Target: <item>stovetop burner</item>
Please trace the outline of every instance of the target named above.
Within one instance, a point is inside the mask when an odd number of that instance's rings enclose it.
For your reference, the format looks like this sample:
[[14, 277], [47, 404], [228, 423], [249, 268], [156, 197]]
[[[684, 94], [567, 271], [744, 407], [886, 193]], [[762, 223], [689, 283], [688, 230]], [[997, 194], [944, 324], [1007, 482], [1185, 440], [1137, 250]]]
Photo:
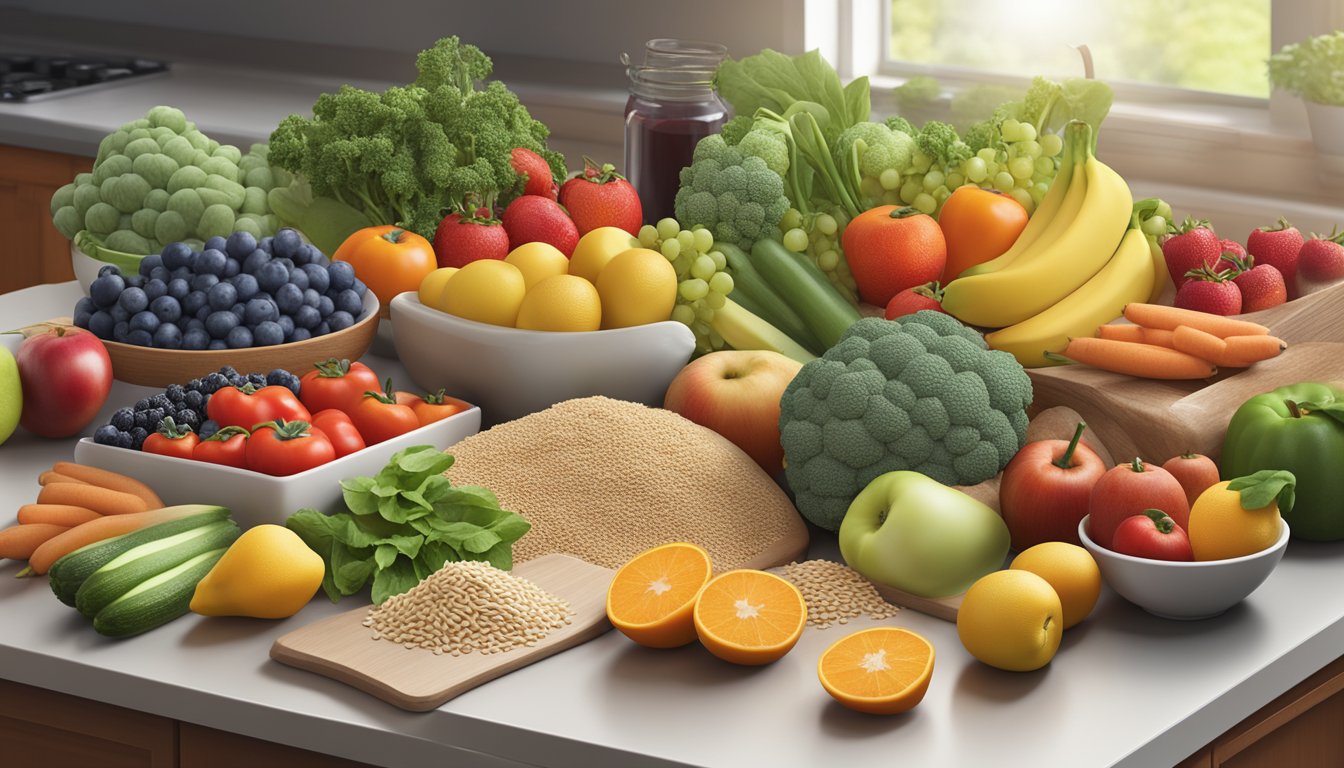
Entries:
[[150, 59], [76, 55], [49, 55], [0, 51], [0, 103], [34, 101], [70, 92], [76, 89], [84, 89], [167, 72], [169, 68], [167, 63]]

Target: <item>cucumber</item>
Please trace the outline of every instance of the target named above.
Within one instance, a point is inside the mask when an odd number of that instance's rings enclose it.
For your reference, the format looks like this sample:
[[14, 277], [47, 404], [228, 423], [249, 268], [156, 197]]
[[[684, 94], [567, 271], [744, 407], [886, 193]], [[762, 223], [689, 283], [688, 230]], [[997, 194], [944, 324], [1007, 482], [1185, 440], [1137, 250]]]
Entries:
[[94, 629], [101, 634], [112, 637], [128, 637], [153, 629], [186, 614], [197, 585], [227, 551], [226, 546], [198, 555], [139, 584], [101, 610], [93, 619]]
[[90, 576], [77, 591], [76, 607], [84, 615], [93, 618], [104, 608], [139, 584], [204, 553], [231, 544], [239, 535], [238, 526], [230, 520], [213, 523], [140, 545], [119, 555]]
[[795, 311], [826, 349], [834, 345], [848, 328], [860, 319], [858, 311], [838, 293], [821, 271], [804, 256], [787, 250], [780, 242], [764, 238], [752, 245], [749, 261], [769, 286]]
[[715, 242], [714, 248], [724, 254], [734, 285], [730, 296], [746, 309], [780, 330], [814, 354], [821, 354], [826, 350], [800, 317], [764, 280], [743, 251], [732, 244]]
[[199, 513], [151, 526], [129, 533], [89, 544], [58, 559], [49, 570], [50, 586], [60, 601], [74, 608], [78, 590], [85, 580], [100, 568], [121, 554], [143, 544], [211, 523], [227, 519], [230, 513], [227, 508], [213, 505], [183, 505], [200, 509]]

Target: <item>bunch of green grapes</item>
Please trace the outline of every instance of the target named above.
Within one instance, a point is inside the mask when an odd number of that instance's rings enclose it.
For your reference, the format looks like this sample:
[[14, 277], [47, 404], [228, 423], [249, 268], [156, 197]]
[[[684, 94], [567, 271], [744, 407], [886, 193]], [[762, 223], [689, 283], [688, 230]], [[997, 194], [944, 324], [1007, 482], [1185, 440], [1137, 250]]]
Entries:
[[1063, 143], [1059, 135], [1051, 133], [1037, 134], [1034, 125], [1009, 119], [1003, 122], [1000, 129], [1003, 143], [1001, 148], [986, 147], [960, 165], [957, 172], [966, 180], [986, 188], [992, 188], [1010, 195], [1025, 207], [1029, 214], [1040, 203], [1060, 168]]
[[782, 217], [779, 224], [783, 244], [788, 250], [806, 255], [826, 276], [839, 293], [852, 303], [857, 303], [857, 287], [842, 250], [841, 242], [844, 229], [848, 223], [848, 219], [843, 211], [838, 208], [834, 210], [804, 214], [792, 207]]
[[695, 334], [697, 351], [702, 354], [725, 348], [724, 339], [711, 327], [716, 311], [722, 308], [733, 288], [733, 279], [726, 271], [726, 257], [714, 248], [713, 234], [705, 228], [684, 229], [674, 218], [663, 218], [654, 225], [645, 225], [639, 230], [638, 238], [642, 246], [660, 252], [674, 267], [678, 281], [677, 296], [671, 319], [687, 325]]

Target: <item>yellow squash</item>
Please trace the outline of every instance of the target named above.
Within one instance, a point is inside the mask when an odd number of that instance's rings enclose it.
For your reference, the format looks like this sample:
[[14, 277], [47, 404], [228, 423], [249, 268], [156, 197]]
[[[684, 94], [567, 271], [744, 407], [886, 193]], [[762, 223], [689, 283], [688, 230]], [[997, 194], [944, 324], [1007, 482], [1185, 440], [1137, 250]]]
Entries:
[[258, 525], [243, 533], [198, 584], [190, 605], [190, 611], [207, 616], [242, 616], [270, 619], [286, 618], [295, 614], [306, 605], [320, 587], [325, 571], [324, 559], [306, 545], [298, 535], [282, 525]]

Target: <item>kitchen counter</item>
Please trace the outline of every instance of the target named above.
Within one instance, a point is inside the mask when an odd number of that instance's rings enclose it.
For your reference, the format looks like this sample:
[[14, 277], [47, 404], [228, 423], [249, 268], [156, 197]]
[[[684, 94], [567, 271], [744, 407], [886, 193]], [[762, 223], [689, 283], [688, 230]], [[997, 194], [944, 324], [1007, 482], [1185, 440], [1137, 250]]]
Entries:
[[[693, 766], [886, 765], [892, 761], [931, 766], [1171, 766], [1340, 655], [1344, 645], [1344, 591], [1328, 587], [1344, 578], [1344, 546], [1293, 542], [1278, 569], [1255, 594], [1219, 618], [1187, 624], [1154, 618], [1106, 590], [1090, 620], [1067, 632], [1057, 658], [1043, 672], [1014, 675], [976, 663], [961, 647], [953, 625], [907, 610], [886, 623], [907, 627], [931, 639], [939, 655], [924, 703], [908, 715], [881, 719], [853, 713], [832, 702], [816, 681], [816, 660], [827, 645], [871, 621], [806, 632], [796, 648], [781, 661], [763, 668], [735, 668], [696, 646], [670, 651], [643, 650], [615, 632], [486, 684], [429, 713], [407, 713], [336, 682], [268, 660], [268, 649], [276, 636], [359, 604], [352, 598], [334, 606], [320, 595], [296, 617], [278, 622], [188, 616], [145, 635], [119, 642], [99, 637], [82, 617], [55, 601], [43, 579], [13, 579], [21, 564], [0, 564], [0, 678], [377, 765], [450, 764], [456, 766]], [[48, 441], [20, 432], [0, 448], [0, 524], [11, 524], [16, 507], [35, 498], [39, 471], [72, 455], [74, 440]], [[0, 329], [68, 313], [80, 294], [74, 282], [33, 288], [0, 296]], [[117, 382], [98, 422], [150, 390]], [[812, 555], [836, 557], [834, 537], [817, 535]], [[403, 381], [404, 371], [392, 360], [375, 358], [372, 367]]]

